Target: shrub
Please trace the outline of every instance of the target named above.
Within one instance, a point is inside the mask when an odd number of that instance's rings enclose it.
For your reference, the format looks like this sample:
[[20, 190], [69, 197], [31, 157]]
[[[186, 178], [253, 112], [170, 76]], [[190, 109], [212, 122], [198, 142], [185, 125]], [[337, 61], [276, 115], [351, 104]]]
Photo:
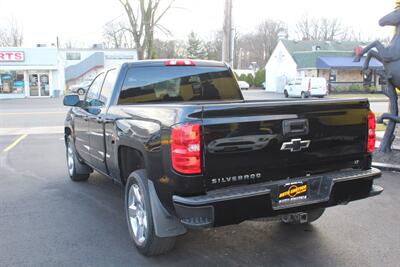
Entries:
[[265, 81], [265, 70], [263, 69], [259, 69], [261, 70], [257, 71], [254, 79], [255, 84], [257, 87], [261, 87], [263, 82]]
[[255, 82], [254, 76], [253, 75], [249, 73], [246, 78], [246, 80], [249, 84], [250, 86], [254, 86]]
[[245, 74], [241, 74], [238, 79], [238, 80], [243, 81], [247, 81], [247, 76]]
[[349, 91], [361, 91], [363, 90], [363, 86], [358, 84], [351, 84], [348, 88]]

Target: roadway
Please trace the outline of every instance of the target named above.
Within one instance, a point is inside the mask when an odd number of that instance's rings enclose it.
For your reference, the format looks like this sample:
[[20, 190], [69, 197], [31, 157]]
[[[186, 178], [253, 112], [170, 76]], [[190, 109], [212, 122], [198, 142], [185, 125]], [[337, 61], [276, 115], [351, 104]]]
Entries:
[[77, 183], [68, 180], [62, 130], [62, 125], [66, 108], [62, 107], [60, 99], [0, 100], [0, 266], [277, 266], [398, 266], [398, 256], [400, 252], [400, 212], [400, 182], [398, 173], [387, 172], [376, 182], [385, 188], [383, 194], [377, 197], [328, 209], [321, 219], [311, 225], [301, 226], [284, 226], [276, 222], [260, 222], [250, 221], [237, 225], [202, 231], [190, 232], [178, 240], [175, 250], [169, 254], [153, 258], [142, 257], [135, 249], [130, 239], [125, 219], [123, 203], [123, 189], [98, 173], [94, 173], [87, 182]]

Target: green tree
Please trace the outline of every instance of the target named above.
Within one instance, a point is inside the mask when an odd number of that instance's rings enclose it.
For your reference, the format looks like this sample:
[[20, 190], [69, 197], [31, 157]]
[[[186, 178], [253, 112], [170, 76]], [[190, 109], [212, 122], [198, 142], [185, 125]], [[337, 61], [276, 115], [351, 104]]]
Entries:
[[190, 59], [204, 59], [206, 58], [206, 54], [204, 49], [202, 41], [200, 40], [194, 32], [191, 32], [188, 37], [187, 56]]
[[253, 75], [249, 73], [246, 78], [248, 80], [246, 80], [249, 84], [250, 86], [254, 86], [255, 82], [254, 76]]
[[238, 80], [242, 81], [246, 81], [247, 83], [247, 76], [245, 74], [241, 74], [238, 79]]
[[257, 71], [254, 79], [255, 84], [257, 87], [261, 87], [263, 82], [265, 81], [265, 69], [261, 69]]

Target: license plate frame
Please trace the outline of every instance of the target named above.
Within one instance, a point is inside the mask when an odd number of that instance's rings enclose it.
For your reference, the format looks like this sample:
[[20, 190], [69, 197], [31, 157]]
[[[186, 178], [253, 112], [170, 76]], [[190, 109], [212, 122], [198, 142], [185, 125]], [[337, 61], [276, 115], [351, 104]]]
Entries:
[[[329, 197], [331, 185], [331, 180], [323, 176], [306, 176], [308, 177], [290, 178], [286, 179], [283, 181], [276, 184], [271, 190], [271, 196], [272, 206], [274, 209], [278, 209], [287, 208], [315, 203], [326, 201]], [[291, 186], [293, 191], [290, 192], [288, 191]], [[283, 195], [280, 194], [287, 192], [287, 193]], [[291, 196], [288, 196], [289, 192]]]

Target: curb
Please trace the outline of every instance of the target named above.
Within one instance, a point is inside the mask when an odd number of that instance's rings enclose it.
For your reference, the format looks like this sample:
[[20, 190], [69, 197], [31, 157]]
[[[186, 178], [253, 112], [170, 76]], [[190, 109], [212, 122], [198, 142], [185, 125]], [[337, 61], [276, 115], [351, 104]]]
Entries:
[[373, 98], [369, 98], [369, 100], [368, 98], [369, 102], [389, 102], [389, 100], [387, 99]]
[[393, 171], [400, 172], [400, 165], [393, 164], [381, 163], [377, 162], [373, 162], [372, 165], [372, 166], [384, 171]]

